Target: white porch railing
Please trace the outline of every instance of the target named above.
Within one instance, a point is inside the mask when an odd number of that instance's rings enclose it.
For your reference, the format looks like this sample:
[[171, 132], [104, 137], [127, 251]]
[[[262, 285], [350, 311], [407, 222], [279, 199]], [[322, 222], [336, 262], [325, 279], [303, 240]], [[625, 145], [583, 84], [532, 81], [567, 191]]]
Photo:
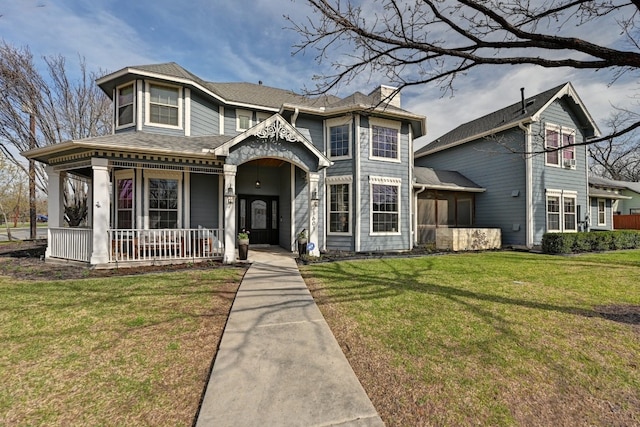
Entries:
[[152, 230], [136, 229], [112, 229], [108, 231], [110, 245], [109, 262], [171, 260], [208, 259], [223, 256], [224, 250], [222, 235], [222, 230], [201, 228], [201, 229], [157, 229]]
[[49, 257], [85, 262], [89, 262], [92, 252], [92, 229], [84, 228], [53, 228], [49, 227], [48, 246]]

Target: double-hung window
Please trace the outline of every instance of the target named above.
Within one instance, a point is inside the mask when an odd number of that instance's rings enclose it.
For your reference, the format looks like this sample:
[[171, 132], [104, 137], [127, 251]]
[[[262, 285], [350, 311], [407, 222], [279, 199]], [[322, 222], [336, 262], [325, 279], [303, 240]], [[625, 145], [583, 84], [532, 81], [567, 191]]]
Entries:
[[370, 152], [371, 158], [395, 161], [400, 161], [400, 157], [399, 144], [400, 124], [396, 122], [385, 120], [372, 118], [370, 122], [370, 142], [371, 148]]
[[130, 126], [134, 124], [134, 86], [133, 83], [117, 88], [116, 90], [117, 94], [116, 98], [117, 106], [116, 128], [120, 128]]
[[168, 86], [150, 83], [148, 86], [148, 100], [147, 121], [152, 124], [170, 127], [181, 127], [181, 104], [180, 100], [181, 94], [181, 89], [177, 87]]
[[560, 205], [561, 195], [547, 195], [547, 231], [561, 231], [560, 222]]
[[564, 231], [577, 231], [577, 224], [576, 201], [576, 197], [574, 196], [563, 195], [563, 201], [564, 227]]
[[351, 233], [351, 225], [351, 186], [352, 178], [349, 176], [342, 176], [338, 177], [327, 177], [326, 182], [328, 187], [329, 201], [329, 233], [334, 234]]
[[393, 234], [399, 233], [400, 227], [400, 179], [386, 178], [370, 177], [371, 187], [370, 185], [371, 197], [371, 233]]
[[547, 227], [547, 231], [552, 232], [556, 232], [577, 231], [577, 194], [575, 191], [559, 190], [547, 190], [546, 201]]
[[552, 125], [545, 125], [545, 163], [548, 165], [566, 167], [564, 168], [575, 169], [576, 164], [575, 137], [575, 132], [573, 129]]
[[179, 228], [181, 220], [180, 207], [181, 209], [181, 194], [179, 174], [159, 174], [147, 177], [147, 205], [148, 225], [150, 229], [166, 229]]
[[326, 131], [328, 154], [331, 159], [347, 159], [351, 157], [351, 140], [352, 142], [351, 132], [352, 122], [350, 117], [340, 117], [339, 118], [331, 119], [326, 121]]

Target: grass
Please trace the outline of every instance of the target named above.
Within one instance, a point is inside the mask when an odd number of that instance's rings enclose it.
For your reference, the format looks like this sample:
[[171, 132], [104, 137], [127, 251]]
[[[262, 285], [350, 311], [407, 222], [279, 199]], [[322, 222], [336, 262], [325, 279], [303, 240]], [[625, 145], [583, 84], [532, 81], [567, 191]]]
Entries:
[[349, 261], [310, 265], [303, 268], [303, 274], [351, 364], [387, 425], [640, 425], [640, 251], [623, 251], [612, 253], [565, 257], [505, 252], [475, 253], [402, 259], [392, 258], [369, 261]]
[[191, 425], [194, 420], [216, 348], [243, 270], [225, 268], [208, 270], [186, 270], [174, 273], [63, 281], [19, 281], [0, 276], [0, 425]]

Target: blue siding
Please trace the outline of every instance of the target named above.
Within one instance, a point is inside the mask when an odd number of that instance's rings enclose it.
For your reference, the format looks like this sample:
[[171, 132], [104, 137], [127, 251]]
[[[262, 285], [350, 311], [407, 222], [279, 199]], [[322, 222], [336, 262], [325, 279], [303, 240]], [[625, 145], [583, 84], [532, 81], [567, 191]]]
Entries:
[[475, 216], [476, 227], [501, 228], [503, 244], [510, 245], [526, 245], [526, 165], [522, 154], [513, 153], [524, 151], [524, 132], [519, 129], [513, 129], [497, 135], [493, 138], [482, 139], [471, 142], [415, 160], [416, 166], [431, 167], [437, 169], [458, 171], [488, 191], [476, 195]]
[[[576, 191], [577, 195], [577, 203], [582, 216], [576, 219], [581, 222], [588, 211], [587, 172], [586, 147], [575, 146], [576, 169], [546, 165], [544, 154], [534, 155], [533, 160], [533, 194], [534, 206], [533, 221], [534, 233], [533, 240], [534, 244], [540, 244], [544, 233], [547, 229], [546, 220], [546, 190]], [[578, 121], [565, 102], [557, 100], [544, 111], [539, 122], [532, 124], [533, 150], [538, 152], [544, 149], [544, 142], [545, 124], [569, 127], [576, 131], [575, 142], [580, 143], [585, 140]]]
[[307, 229], [307, 233], [309, 230], [309, 214], [308, 210], [309, 202], [309, 192], [306, 174], [302, 169], [295, 167], [295, 186], [294, 190], [295, 196], [295, 226], [294, 230], [296, 235], [304, 229]]
[[219, 214], [218, 210], [219, 204], [219, 181], [220, 177], [217, 175], [191, 174], [190, 179], [190, 198], [191, 202], [190, 223], [192, 228], [196, 228], [199, 226], [210, 228], [217, 228], [219, 223]]
[[[410, 225], [411, 212], [409, 212], [409, 198], [412, 192], [412, 187], [409, 177], [410, 167], [409, 163], [410, 157], [408, 125], [401, 125], [398, 147], [400, 154], [401, 163], [374, 159], [370, 159], [370, 147], [369, 120], [364, 116], [360, 123], [360, 134], [356, 135], [358, 142], [360, 161], [360, 173], [355, 179], [359, 179], [361, 202], [361, 220], [359, 225], [361, 234], [360, 251], [408, 250], [411, 246]], [[394, 235], [374, 235], [371, 231], [371, 205], [370, 176], [401, 179], [399, 199], [400, 213], [399, 218], [400, 234]]]
[[215, 135], [219, 134], [219, 109], [218, 105], [208, 101], [193, 91], [191, 93], [191, 136]]
[[323, 125], [323, 121], [307, 116], [300, 116], [296, 121], [296, 127], [299, 128], [308, 129], [311, 136], [311, 141], [314, 146], [320, 151], [324, 152], [324, 142]]
[[291, 165], [287, 163], [286, 167], [279, 168], [279, 175], [280, 189], [281, 187], [279, 209], [280, 209], [279, 238], [280, 246], [287, 248], [291, 248], [292, 243], [291, 240], [291, 185]]

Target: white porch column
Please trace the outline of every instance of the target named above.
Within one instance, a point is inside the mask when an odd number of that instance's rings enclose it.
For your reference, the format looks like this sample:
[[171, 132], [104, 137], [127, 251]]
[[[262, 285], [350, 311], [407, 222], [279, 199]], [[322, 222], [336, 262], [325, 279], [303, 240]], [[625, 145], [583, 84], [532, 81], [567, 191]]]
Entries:
[[[235, 247], [236, 239], [236, 220], [235, 216], [236, 212], [236, 179], [237, 165], [223, 165], [224, 175], [224, 184], [223, 193], [225, 221], [224, 228], [224, 251], [223, 262], [227, 264], [236, 262], [236, 251]], [[233, 197], [228, 195], [233, 193]]]
[[48, 241], [45, 257], [49, 258], [51, 254], [52, 238], [49, 228], [53, 228], [62, 227], [63, 215], [63, 190], [62, 186], [64, 181], [59, 172], [55, 171], [53, 167], [47, 165], [46, 170], [48, 178], [47, 190], [48, 198], [48, 228], [47, 233]]
[[109, 260], [109, 242], [108, 235], [110, 212], [110, 184], [108, 165], [108, 160], [100, 158], [92, 158], [92, 169], [93, 173], [92, 186], [92, 204], [89, 208], [92, 212], [93, 221], [92, 226], [93, 235], [92, 239], [93, 243], [93, 252], [90, 259], [90, 264], [106, 264]]
[[309, 216], [310, 220], [309, 235], [309, 243], [313, 243], [314, 247], [308, 253], [313, 256], [320, 256], [319, 245], [319, 235], [318, 231], [319, 213], [319, 194], [318, 189], [319, 177], [319, 173], [315, 173], [309, 172], [309, 189], [310, 193], [309, 202]]

